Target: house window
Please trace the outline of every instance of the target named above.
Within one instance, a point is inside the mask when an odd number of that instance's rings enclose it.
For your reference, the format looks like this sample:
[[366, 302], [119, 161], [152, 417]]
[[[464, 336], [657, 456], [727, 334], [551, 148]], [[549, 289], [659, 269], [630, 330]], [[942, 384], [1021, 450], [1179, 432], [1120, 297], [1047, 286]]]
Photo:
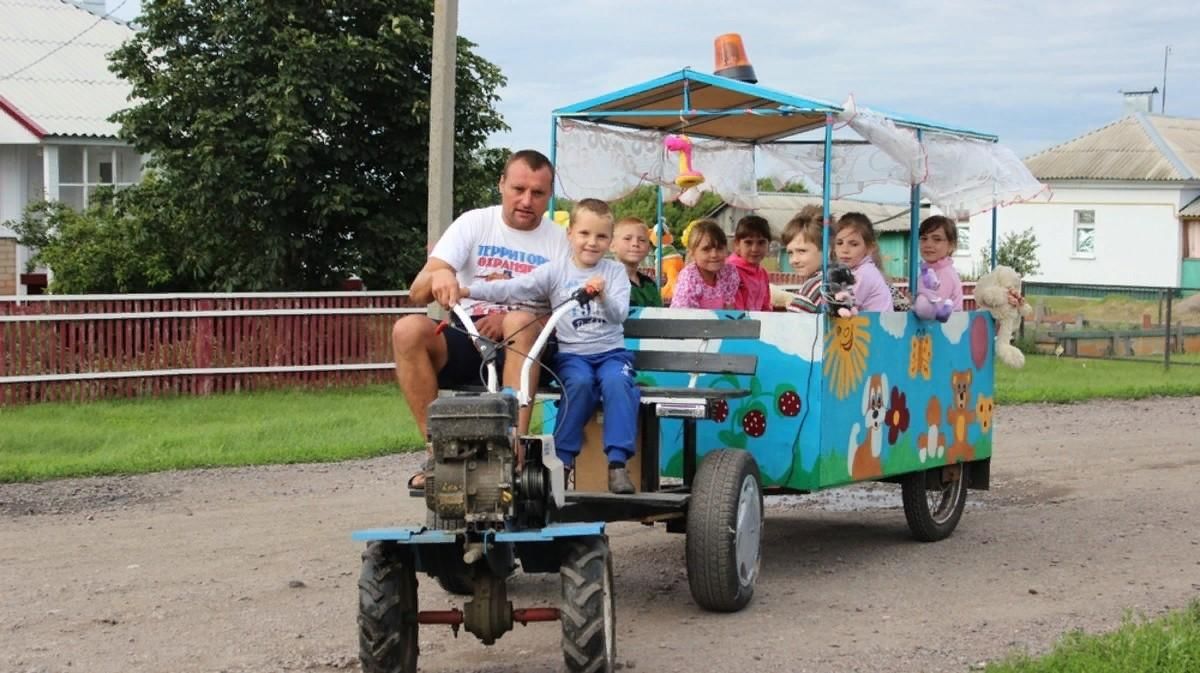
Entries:
[[957, 242], [956, 253], [958, 254], [971, 255], [970, 240], [970, 229], [966, 226], [962, 226], [957, 228]]
[[1095, 214], [1093, 210], [1074, 210], [1073, 244], [1073, 256], [1089, 258], [1095, 258], [1094, 224]]
[[1200, 258], [1200, 220], [1189, 220], [1184, 222], [1184, 258]]
[[114, 180], [113, 166], [112, 162], [102, 162], [98, 164], [99, 171], [99, 183], [106, 184], [113, 184]]

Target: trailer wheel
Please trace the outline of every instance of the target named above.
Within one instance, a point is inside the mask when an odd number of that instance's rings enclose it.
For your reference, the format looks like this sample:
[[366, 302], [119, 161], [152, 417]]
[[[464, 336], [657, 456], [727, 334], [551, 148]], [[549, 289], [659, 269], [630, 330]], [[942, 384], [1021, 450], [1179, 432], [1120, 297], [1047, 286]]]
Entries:
[[560, 611], [562, 630], [562, 647], [567, 669], [573, 673], [612, 673], [615, 665], [616, 617], [611, 554], [605, 536], [575, 538], [566, 543], [566, 553], [561, 564], [562, 597]]
[[362, 555], [363, 564], [359, 582], [359, 656], [363, 673], [415, 673], [419, 654], [417, 612], [417, 581], [411, 555], [394, 543], [371, 542]]
[[904, 511], [908, 525], [915, 539], [925, 542], [939, 541], [948, 537], [952, 534], [961, 518], [967, 497], [966, 473], [968, 468], [963, 463], [912, 473], [906, 476], [901, 483]]
[[[439, 555], [435, 570], [428, 572], [442, 588], [447, 593], [460, 596], [471, 596], [474, 592], [474, 584], [470, 570], [462, 559], [461, 549], [457, 549], [451, 553]], [[433, 530], [456, 530], [466, 527], [463, 519], [444, 519], [440, 517], [432, 509], [426, 509], [426, 528]]]
[[698, 468], [694, 481], [687, 516], [686, 557], [689, 586], [693, 598], [700, 607], [710, 611], [733, 612], [744, 608], [752, 599], [761, 559], [761, 539], [763, 520], [763, 500], [756, 461], [751, 454], [743, 450], [719, 449], [709, 453]]

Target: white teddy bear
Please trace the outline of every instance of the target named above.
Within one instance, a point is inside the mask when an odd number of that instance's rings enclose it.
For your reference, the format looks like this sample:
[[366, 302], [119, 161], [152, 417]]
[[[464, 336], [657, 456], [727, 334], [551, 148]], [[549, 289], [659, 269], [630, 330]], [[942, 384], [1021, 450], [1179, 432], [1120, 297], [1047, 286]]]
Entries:
[[1031, 306], [1021, 298], [1019, 306], [1015, 306], [1010, 303], [1010, 297], [1020, 297], [1021, 277], [1015, 270], [1007, 266], [999, 266], [978, 279], [974, 292], [975, 299], [978, 306], [988, 310], [996, 320], [997, 330], [995, 341], [997, 358], [1010, 367], [1019, 368], [1023, 367], [1025, 360], [1023, 353], [1011, 343], [1020, 321], [1021, 316], [1029, 316], [1032, 312]]

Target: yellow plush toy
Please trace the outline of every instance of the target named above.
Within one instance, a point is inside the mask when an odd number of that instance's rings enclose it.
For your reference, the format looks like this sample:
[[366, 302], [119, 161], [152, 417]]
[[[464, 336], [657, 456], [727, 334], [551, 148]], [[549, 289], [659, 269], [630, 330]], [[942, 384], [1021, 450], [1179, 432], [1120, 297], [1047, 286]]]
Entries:
[[665, 305], [668, 305], [672, 297], [677, 277], [684, 266], [684, 258], [672, 244], [673, 237], [669, 230], [664, 227], [663, 234], [663, 240], [660, 247], [655, 228], [650, 227], [650, 238], [653, 245], [662, 249], [662, 270], [666, 281], [661, 287], [661, 295]]

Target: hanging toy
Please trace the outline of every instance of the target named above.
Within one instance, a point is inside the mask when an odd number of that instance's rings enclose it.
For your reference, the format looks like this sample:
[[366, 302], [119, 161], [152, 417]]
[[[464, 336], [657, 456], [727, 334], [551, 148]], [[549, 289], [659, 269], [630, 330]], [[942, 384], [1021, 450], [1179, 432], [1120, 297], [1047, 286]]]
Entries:
[[678, 249], [673, 244], [673, 235], [664, 225], [662, 240], [660, 245], [654, 228], [650, 228], [650, 237], [653, 244], [661, 249], [662, 269], [664, 281], [661, 285], [660, 290], [661, 295], [665, 302], [669, 302], [673, 295], [674, 289], [678, 275], [684, 267], [684, 260]]
[[665, 139], [666, 150], [679, 153], [679, 167], [678, 174], [673, 182], [683, 190], [692, 188], [702, 183], [705, 179], [703, 174], [693, 169], [692, 162], [693, 142], [685, 135], [679, 135], [668, 135]]

